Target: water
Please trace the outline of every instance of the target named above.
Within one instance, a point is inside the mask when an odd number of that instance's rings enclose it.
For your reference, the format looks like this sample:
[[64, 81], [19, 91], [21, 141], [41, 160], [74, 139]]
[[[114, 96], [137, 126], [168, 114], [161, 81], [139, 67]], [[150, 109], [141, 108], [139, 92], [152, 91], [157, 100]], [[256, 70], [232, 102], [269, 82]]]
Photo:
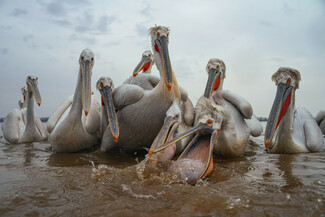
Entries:
[[0, 143], [0, 216], [7, 216], [325, 216], [325, 153], [317, 153], [290, 155], [267, 154], [264, 149], [263, 142], [263, 137], [252, 138], [243, 156], [229, 159], [214, 156], [214, 170], [207, 180], [200, 181], [194, 186], [185, 184], [176, 177], [166, 172], [169, 165], [161, 165], [157, 168], [145, 165], [144, 157], [136, 154], [130, 156], [120, 153], [102, 153], [97, 149], [75, 154], [52, 154], [49, 143], [38, 143], [11, 145]]

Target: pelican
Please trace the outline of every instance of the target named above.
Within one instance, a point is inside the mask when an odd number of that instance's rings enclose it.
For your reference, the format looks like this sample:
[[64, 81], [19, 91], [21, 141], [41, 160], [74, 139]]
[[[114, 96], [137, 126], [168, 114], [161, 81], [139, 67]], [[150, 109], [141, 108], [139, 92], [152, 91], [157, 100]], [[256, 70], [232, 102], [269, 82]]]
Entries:
[[214, 104], [206, 97], [202, 96], [198, 101], [195, 108], [195, 116], [194, 127], [180, 134], [175, 138], [157, 147], [157, 149], [151, 149], [149, 152], [149, 156], [160, 151], [165, 150], [161, 155], [157, 155], [158, 161], [162, 161], [169, 157], [171, 147], [175, 146], [174, 144], [185, 138], [189, 137], [194, 134], [194, 138], [190, 140], [188, 144], [175, 163], [174, 161], [168, 170], [172, 173], [179, 175], [190, 184], [195, 184], [199, 179], [207, 177], [213, 170], [213, 151], [217, 145], [217, 141], [221, 135], [221, 131], [228, 125], [227, 120], [229, 115], [227, 110], [221, 106]]
[[295, 108], [295, 92], [299, 87], [299, 83], [301, 79], [301, 76], [299, 71], [295, 69], [287, 67], [281, 67], [272, 75], [272, 79], [275, 83], [277, 87], [277, 90], [273, 105], [270, 112], [265, 131], [264, 142], [265, 140], [265, 146], [270, 153], [284, 153], [288, 154], [310, 152], [319, 152], [325, 150], [324, 139], [321, 131], [315, 120], [308, 110], [304, 108]]
[[[37, 142], [47, 140], [48, 134], [44, 126], [34, 113], [34, 107], [33, 96], [40, 107], [41, 103], [41, 97], [38, 88], [38, 77], [29, 75], [26, 80], [27, 88], [27, 96], [24, 95], [24, 88], [22, 88], [23, 95], [26, 100], [26, 110], [22, 109], [21, 111], [16, 109], [8, 114], [4, 123], [2, 126], [3, 135], [6, 140], [11, 143], [22, 143]], [[24, 124], [24, 114], [26, 120]]]
[[[124, 84], [132, 84], [137, 85], [141, 87], [146, 90], [151, 90], [159, 83], [160, 79], [159, 77], [152, 75], [151, 76], [151, 71], [152, 67], [154, 64], [154, 56], [151, 51], [147, 50], [142, 54], [142, 58], [138, 64], [135, 68], [133, 72], [133, 76], [130, 76], [125, 82], [124, 80]], [[143, 73], [139, 74], [140, 71], [143, 71]]]
[[111, 133], [111, 134], [116, 142], [118, 140], [119, 132], [117, 116], [115, 110], [114, 103], [113, 105], [112, 93], [114, 89], [113, 81], [108, 77], [102, 77], [97, 81], [96, 86], [99, 91], [100, 91], [101, 95], [101, 104], [102, 102], [101, 111], [101, 120], [100, 135], [101, 137], [106, 136]]
[[[48, 130], [52, 128], [49, 139], [52, 145], [52, 150], [55, 152], [75, 152], [92, 147], [93, 145], [97, 144], [97, 140], [99, 132], [100, 122], [100, 106], [96, 99], [92, 97], [91, 82], [92, 71], [94, 64], [94, 53], [89, 49], [84, 49], [81, 54], [79, 60], [79, 65], [80, 65], [77, 83], [73, 99], [70, 97], [61, 104], [48, 121], [47, 126]], [[70, 109], [66, 116], [63, 115], [69, 107]]]
[[219, 59], [214, 58], [209, 60], [206, 69], [209, 75], [204, 94], [205, 98], [210, 98], [212, 102], [223, 107], [228, 111], [227, 124], [225, 122], [215, 146], [214, 151], [217, 154], [225, 156], [238, 156], [243, 153], [248, 142], [250, 135], [255, 136], [259, 136], [263, 133], [263, 128], [253, 113], [253, 110], [250, 104], [245, 99], [238, 95], [227, 90], [223, 90], [223, 83], [226, 71], [226, 67], [223, 61]]
[[316, 121], [320, 128], [323, 134], [325, 135], [325, 110], [320, 110], [322, 111], [319, 111], [316, 117]]
[[176, 78], [172, 69], [168, 51], [169, 31], [168, 27], [158, 26], [150, 28], [151, 41], [155, 62], [160, 74], [161, 79], [157, 85], [152, 90], [145, 90], [138, 85], [126, 84], [122, 84], [114, 90], [113, 95], [114, 105], [116, 106], [120, 133], [117, 143], [111, 135], [102, 138], [101, 149], [103, 151], [107, 151], [116, 146], [121, 148], [127, 152], [136, 150], [142, 147], [148, 147], [151, 145], [163, 124], [166, 112], [175, 100], [181, 101], [181, 93]]

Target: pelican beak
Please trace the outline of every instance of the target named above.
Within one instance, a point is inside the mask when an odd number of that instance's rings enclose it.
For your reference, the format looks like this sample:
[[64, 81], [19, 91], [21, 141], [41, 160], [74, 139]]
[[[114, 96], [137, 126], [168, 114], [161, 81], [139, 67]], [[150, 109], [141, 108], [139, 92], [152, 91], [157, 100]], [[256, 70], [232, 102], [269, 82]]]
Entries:
[[188, 184], [195, 184], [199, 179], [204, 178], [211, 174], [213, 170], [213, 148], [217, 138], [220, 132], [220, 129], [213, 131], [210, 127], [204, 126], [203, 130], [199, 130], [194, 138], [192, 139], [183, 152], [179, 157], [177, 161], [176, 161], [170, 166], [169, 171], [175, 174], [180, 174], [186, 180]]
[[165, 83], [168, 90], [170, 90], [172, 86], [172, 69], [169, 55], [168, 46], [168, 40], [166, 36], [162, 35], [155, 40], [155, 47], [156, 51], [160, 54], [161, 61], [165, 78]]
[[221, 71], [220, 73], [217, 69], [211, 68], [209, 72], [209, 74], [205, 90], [204, 95], [205, 97], [209, 99], [211, 96], [214, 90], [218, 89], [220, 83], [220, 79]]
[[41, 97], [38, 87], [37, 81], [33, 79], [32, 81], [31, 79], [31, 87], [36, 103], [40, 106], [42, 101], [41, 98]]
[[152, 62], [151, 58], [150, 58], [147, 56], [143, 56], [141, 60], [135, 68], [133, 72], [133, 75], [135, 78], [142, 69], [145, 73], [147, 71], [150, 66]]
[[85, 60], [80, 63], [81, 67], [80, 66], [81, 71], [82, 87], [82, 104], [86, 117], [90, 109], [91, 103], [91, 79], [93, 63], [92, 64], [89, 60]]
[[202, 132], [208, 130], [210, 127], [206, 124], [204, 124], [200, 123], [200, 124], [181, 134], [177, 137], [173, 139], [173, 140], [161, 145], [158, 145], [156, 148], [152, 146], [151, 147], [149, 151], [149, 156], [150, 156], [154, 153], [161, 151], [164, 149], [165, 149], [177, 142], [184, 138], [185, 138], [199, 132]]
[[119, 133], [119, 127], [118, 123], [117, 116], [114, 105], [112, 96], [112, 92], [109, 86], [105, 86], [100, 89], [100, 92], [104, 101], [105, 106], [109, 123], [109, 128], [110, 126], [111, 133], [116, 143], [118, 141]]
[[282, 118], [291, 102], [291, 97], [293, 88], [292, 86], [288, 84], [280, 83], [277, 88], [276, 96], [275, 97], [272, 108], [270, 112], [265, 131], [265, 147], [268, 148], [271, 143], [277, 128], [280, 123]]
[[[157, 157], [159, 162], [160, 161], [164, 161], [172, 159], [172, 158], [175, 154], [176, 148], [170, 151], [162, 151], [162, 150], [166, 150], [166, 148], [176, 143], [173, 143], [166, 147], [162, 147], [171, 140], [179, 125], [179, 123], [176, 119], [175, 117], [168, 116], [164, 119], [164, 123], [162, 127], [151, 146], [149, 150], [149, 156], [151, 157], [153, 153], [160, 153]], [[156, 150], [160, 150], [161, 151], [154, 151]]]

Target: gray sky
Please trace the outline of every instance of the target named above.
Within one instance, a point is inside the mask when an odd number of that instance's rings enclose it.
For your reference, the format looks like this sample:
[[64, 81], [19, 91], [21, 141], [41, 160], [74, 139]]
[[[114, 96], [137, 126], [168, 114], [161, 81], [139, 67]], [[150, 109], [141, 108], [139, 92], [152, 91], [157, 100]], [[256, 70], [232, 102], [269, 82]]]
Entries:
[[[285, 1], [281, 0], [269, 1], [250, 0], [210, 1], [206, 0], [194, 1], [182, 1], [170, 0], [158, 1], [144, 0], [140, 1], [114, 0], [91, 1], [87, 0], [58, 0], [48, 1], [40, 0], [18, 1], [0, 0], [0, 117], [5, 117], [9, 111], [18, 107], [17, 101], [22, 98], [20, 88], [24, 85], [28, 73], [39, 76], [39, 87], [43, 102], [40, 108], [35, 106], [36, 112], [40, 117], [50, 116], [58, 105], [68, 96], [74, 93], [78, 71], [78, 58], [84, 48], [89, 48], [95, 53], [95, 63], [92, 79], [92, 88], [99, 100], [99, 94], [95, 89], [95, 83], [102, 75], [111, 76], [116, 87], [130, 76], [141, 57], [143, 51], [151, 48], [147, 29], [156, 24], [171, 27], [169, 47], [171, 62], [179, 84], [186, 88], [194, 104], [203, 93], [207, 78], [205, 68], [210, 57], [223, 59], [227, 67], [227, 76], [224, 83], [224, 88], [241, 95], [251, 103], [257, 116], [268, 116], [277, 89], [271, 79], [271, 75], [281, 66], [296, 68], [301, 72], [302, 80], [296, 94], [296, 106], [305, 107], [315, 116], [320, 109], [325, 109], [324, 87], [325, 83], [325, 4], [324, 0], [298, 1]], [[155, 66], [152, 74], [159, 75]]]

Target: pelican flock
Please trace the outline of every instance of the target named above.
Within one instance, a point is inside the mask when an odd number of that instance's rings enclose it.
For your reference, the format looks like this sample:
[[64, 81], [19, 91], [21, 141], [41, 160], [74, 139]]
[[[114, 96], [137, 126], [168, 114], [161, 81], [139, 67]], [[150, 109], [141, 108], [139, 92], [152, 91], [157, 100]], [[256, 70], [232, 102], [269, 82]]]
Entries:
[[34, 98], [39, 107], [41, 104], [41, 97], [40, 93], [38, 89], [38, 77], [31, 75], [27, 77], [26, 82], [27, 89], [22, 87], [22, 91], [24, 98], [24, 103], [26, 107], [19, 110], [16, 109], [8, 114], [2, 127], [3, 135], [6, 140], [11, 143], [19, 143], [38, 142], [47, 140], [48, 134], [44, 126], [38, 117], [34, 113]]
[[[149, 29], [152, 51], [148, 50], [144, 51], [140, 61], [133, 70], [132, 75], [121, 84], [115, 88], [112, 79], [106, 76], [100, 77], [95, 85], [100, 94], [100, 104], [91, 90], [92, 71], [95, 61], [94, 53], [87, 48], [82, 51], [79, 58], [79, 70], [75, 92], [61, 103], [48, 120], [45, 127], [34, 111], [34, 99], [40, 107], [41, 103], [41, 97], [38, 87], [38, 77], [29, 75], [26, 80], [26, 86], [21, 89], [23, 100], [18, 101], [19, 109], [14, 109], [8, 113], [2, 126], [3, 138], [9, 143], [26, 143], [44, 141], [48, 140], [51, 144], [53, 152], [77, 152], [100, 144], [101, 151], [105, 152], [110, 151], [114, 148], [127, 152], [133, 152], [140, 149], [148, 149], [149, 162], [163, 162], [170, 161], [178, 155], [177, 159], [170, 164], [168, 171], [178, 175], [190, 184], [194, 184], [199, 180], [208, 176], [213, 170], [213, 156], [236, 157], [243, 154], [251, 136], [258, 137], [263, 133], [263, 128], [254, 114], [251, 104], [241, 96], [223, 88], [223, 84], [226, 77], [226, 64], [220, 59], [213, 58], [209, 60], [206, 69], [208, 77], [203, 95], [198, 100], [194, 108], [185, 88], [179, 86], [174, 72], [169, 54], [169, 28], [162, 26], [155, 26]], [[299, 86], [301, 76], [298, 70], [281, 66], [272, 78], [278, 88], [268, 119], [264, 135], [264, 142], [268, 153], [283, 153], [287, 154], [325, 151], [324, 135], [325, 131], [325, 110], [320, 110], [315, 119], [305, 108], [295, 108], [295, 93]], [[151, 74], [153, 64], [157, 67], [160, 77]]]

